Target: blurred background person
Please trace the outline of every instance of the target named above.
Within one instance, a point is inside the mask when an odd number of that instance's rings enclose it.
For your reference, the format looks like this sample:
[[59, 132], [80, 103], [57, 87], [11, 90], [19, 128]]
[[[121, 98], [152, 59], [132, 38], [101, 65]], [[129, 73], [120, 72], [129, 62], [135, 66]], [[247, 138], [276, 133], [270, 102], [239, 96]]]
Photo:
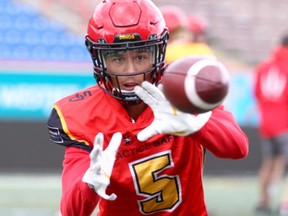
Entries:
[[170, 40], [167, 47], [166, 56], [166, 61], [168, 64], [180, 58], [190, 55], [205, 55], [214, 56], [214, 53], [207, 43], [206, 35], [207, 29], [207, 23], [204, 18], [198, 16], [192, 15], [188, 16], [182, 9], [174, 5], [165, 5], [160, 8], [167, 25], [170, 35]]
[[[273, 50], [270, 57], [259, 64], [256, 69], [254, 91], [258, 107], [260, 120], [259, 127], [259, 132], [262, 139], [261, 148], [262, 146], [262, 162], [259, 173], [260, 198], [256, 209], [257, 213], [267, 214], [271, 214], [272, 193], [271, 193], [274, 186], [278, 187], [280, 178], [285, 174], [285, 169], [288, 159], [288, 33], [282, 37], [280, 45]], [[279, 215], [283, 216], [288, 214], [288, 180], [286, 180], [286, 187], [279, 205]]]
[[188, 28], [192, 34], [192, 41], [196, 43], [208, 43], [207, 38], [207, 32], [209, 27], [208, 25], [208, 21], [202, 17], [194, 15], [188, 15]]
[[169, 42], [167, 43], [173, 43], [174, 39], [174, 38], [178, 38], [177, 35], [177, 31], [178, 33], [179, 29], [185, 29], [188, 25], [188, 19], [185, 13], [181, 8], [174, 5], [165, 5], [160, 7], [160, 10], [165, 20], [167, 28], [168, 28], [170, 36], [169, 37]]

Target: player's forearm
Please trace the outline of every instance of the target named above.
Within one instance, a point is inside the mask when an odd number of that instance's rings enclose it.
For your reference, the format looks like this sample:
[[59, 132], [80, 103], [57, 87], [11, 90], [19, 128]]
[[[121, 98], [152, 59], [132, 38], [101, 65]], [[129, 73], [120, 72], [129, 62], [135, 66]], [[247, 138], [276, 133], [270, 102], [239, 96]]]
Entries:
[[84, 151], [80, 149], [73, 147], [67, 147], [65, 153], [65, 158], [63, 162], [62, 183], [61, 211], [62, 216], [82, 216], [91, 215], [95, 208], [99, 200], [99, 197], [95, 191], [88, 187], [88, 185], [81, 180], [85, 172], [89, 167], [90, 160], [89, 157], [89, 152]]
[[90, 188], [89, 188], [87, 184], [82, 182], [80, 182], [73, 187], [72, 187], [70, 191], [62, 193], [61, 204], [60, 209], [61, 207], [61, 212], [62, 216], [89, 216], [92, 214], [96, 207], [99, 200], [99, 196], [95, 193], [95, 191]]
[[216, 156], [221, 158], [225, 158], [238, 159], [246, 157], [248, 153], [248, 139], [245, 133], [243, 132], [234, 119], [231, 113], [225, 112], [221, 109], [217, 109], [210, 118], [210, 119], [205, 126], [204, 130], [204, 135], [202, 138], [203, 145]]

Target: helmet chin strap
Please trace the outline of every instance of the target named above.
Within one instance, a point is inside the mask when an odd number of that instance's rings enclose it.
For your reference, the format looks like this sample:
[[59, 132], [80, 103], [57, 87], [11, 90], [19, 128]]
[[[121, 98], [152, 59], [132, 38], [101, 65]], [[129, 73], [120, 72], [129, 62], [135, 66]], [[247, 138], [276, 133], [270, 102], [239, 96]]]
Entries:
[[[130, 91], [126, 90], [121, 90], [122, 93], [129, 93], [127, 94], [131, 93], [135, 93], [135, 91], [133, 90]], [[114, 89], [117, 89], [117, 91], [121, 91], [119, 89], [115, 88], [114, 87], [113, 90], [114, 92]]]
[[120, 93], [118, 94], [123, 93], [131, 94], [135, 93], [134, 90], [128, 91], [129, 90], [124, 90], [114, 87], [112, 89], [113, 94], [114, 93]]
[[136, 95], [134, 90], [130, 91], [124, 90], [120, 90], [119, 88], [115, 88], [115, 86], [112, 90], [112, 95], [122, 98], [123, 99], [119, 101], [122, 103], [133, 105], [137, 104], [141, 102], [141, 99]]

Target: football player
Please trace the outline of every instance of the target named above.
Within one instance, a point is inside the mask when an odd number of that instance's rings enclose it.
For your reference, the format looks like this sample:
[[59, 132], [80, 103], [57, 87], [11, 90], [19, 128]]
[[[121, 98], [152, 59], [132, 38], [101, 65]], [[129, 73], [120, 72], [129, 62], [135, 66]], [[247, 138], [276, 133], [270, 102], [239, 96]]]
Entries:
[[96, 8], [89, 22], [86, 44], [94, 65], [94, 74], [97, 84], [62, 99], [56, 102], [49, 118], [48, 125], [51, 140], [58, 144], [65, 146], [65, 154], [63, 164], [61, 210], [62, 216], [80, 216], [90, 215], [99, 204], [99, 215], [119, 216], [162, 215], [168, 215], [203, 216], [207, 215], [202, 182], [202, 175], [204, 150], [209, 149], [216, 157], [238, 159], [245, 157], [248, 153], [248, 141], [246, 136], [236, 123], [231, 113], [224, 110], [222, 106], [212, 111], [198, 115], [193, 115], [181, 112], [172, 108], [157, 86], [161, 81], [165, 67], [165, 52], [168, 39], [168, 32], [162, 15], [158, 8], [149, 0], [104, 0]]
[[262, 162], [258, 172], [259, 184], [259, 202], [256, 208], [256, 212], [268, 215], [272, 213], [272, 208], [276, 194], [281, 196], [279, 204], [279, 216], [288, 216], [288, 178], [285, 182], [283, 189], [282, 194], [277, 194], [275, 189], [280, 186], [280, 184], [282, 177], [286, 177], [286, 168], [288, 161], [288, 112], [287, 108], [288, 104], [287, 96], [288, 92], [288, 35], [287, 33], [282, 36], [280, 43], [273, 49], [268, 58], [260, 62], [255, 69], [255, 76], [253, 89], [259, 113], [259, 126], [258, 131], [261, 142], [262, 158]]
[[166, 53], [165, 58], [167, 64], [169, 64], [180, 58], [192, 55], [201, 56], [215, 56], [213, 51], [208, 44], [206, 40], [207, 27], [207, 23], [202, 17], [189, 15], [188, 17], [183, 10], [179, 7], [175, 5], [170, 5], [168, 4], [159, 8], [164, 18], [167, 27], [169, 31], [169, 42]]

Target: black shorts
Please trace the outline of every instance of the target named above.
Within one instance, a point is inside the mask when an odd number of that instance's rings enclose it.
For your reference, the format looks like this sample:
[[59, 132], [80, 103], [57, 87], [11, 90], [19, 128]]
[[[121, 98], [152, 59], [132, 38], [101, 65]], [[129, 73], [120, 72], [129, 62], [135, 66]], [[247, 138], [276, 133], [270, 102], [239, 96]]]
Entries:
[[285, 132], [285, 133], [278, 135], [270, 139], [264, 139], [262, 142], [262, 149], [263, 157], [271, 157], [281, 155], [285, 156], [285, 158], [288, 162], [288, 132]]

